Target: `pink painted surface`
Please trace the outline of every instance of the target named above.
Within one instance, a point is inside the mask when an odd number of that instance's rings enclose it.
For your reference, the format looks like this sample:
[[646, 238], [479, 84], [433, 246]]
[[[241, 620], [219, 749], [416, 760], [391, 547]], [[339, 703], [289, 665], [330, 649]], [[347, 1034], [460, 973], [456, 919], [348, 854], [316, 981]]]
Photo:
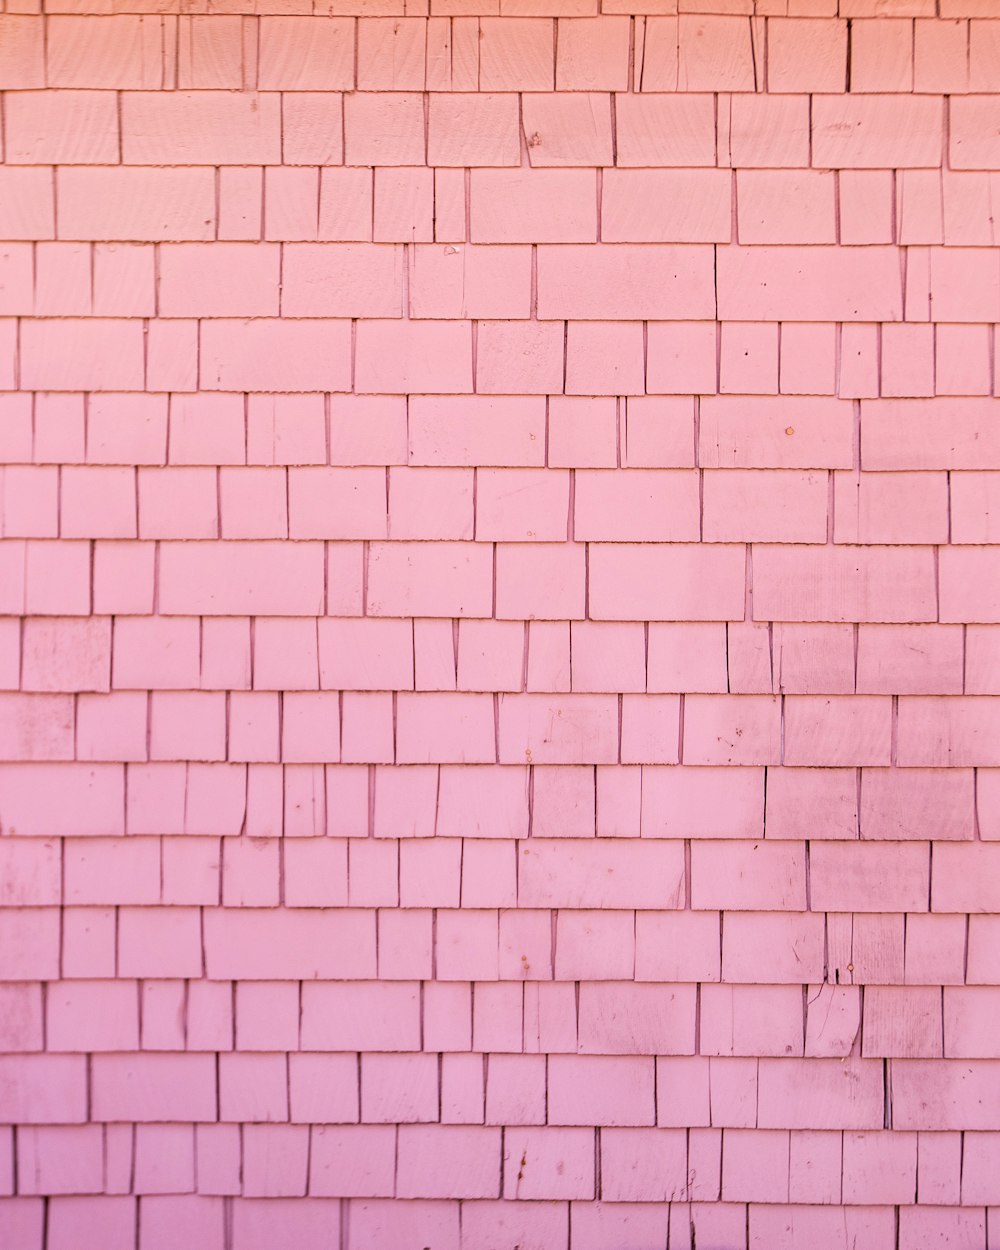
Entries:
[[0, 9], [0, 1236], [11, 1250], [1000, 1250], [1000, 393], [994, 350], [1000, 314], [1000, 0], [599, 0], [8, 0]]

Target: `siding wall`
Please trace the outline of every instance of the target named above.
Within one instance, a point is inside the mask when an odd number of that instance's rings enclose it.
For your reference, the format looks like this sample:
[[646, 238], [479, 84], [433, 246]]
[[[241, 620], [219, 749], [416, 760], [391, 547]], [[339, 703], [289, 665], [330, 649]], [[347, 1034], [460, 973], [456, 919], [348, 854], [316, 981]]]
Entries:
[[0, 18], [0, 536], [0, 1194], [0, 1244], [20, 1250], [998, 1250], [1000, 1227], [1000, 405], [994, 354], [1000, 311], [1000, 1], [795, 0], [633, 0], [476, 0], [156, 1], [8, 0]]

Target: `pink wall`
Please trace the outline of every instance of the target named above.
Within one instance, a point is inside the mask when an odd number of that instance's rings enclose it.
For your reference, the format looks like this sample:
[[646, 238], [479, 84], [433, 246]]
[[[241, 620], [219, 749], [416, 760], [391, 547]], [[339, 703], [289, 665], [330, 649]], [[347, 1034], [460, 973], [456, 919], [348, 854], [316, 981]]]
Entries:
[[550, 0], [422, 0], [164, 0], [8, 1], [0, 20], [0, 462], [0, 1245], [6, 1250], [610, 1250], [976, 1250], [1000, 1250], [1000, 711], [1000, 402], [994, 358], [1000, 267], [1000, 0], [707, 0]]

